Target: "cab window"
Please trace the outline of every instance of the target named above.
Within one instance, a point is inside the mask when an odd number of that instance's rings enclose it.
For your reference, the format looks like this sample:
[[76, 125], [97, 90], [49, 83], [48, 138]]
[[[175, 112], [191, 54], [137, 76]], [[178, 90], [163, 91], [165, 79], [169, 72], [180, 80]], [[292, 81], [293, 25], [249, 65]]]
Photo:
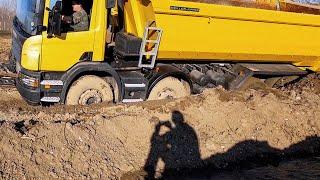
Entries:
[[[91, 11], [93, 3], [93, 0], [62, 0], [62, 13], [61, 11], [62, 17], [62, 32], [66, 33], [67, 32], [73, 32], [88, 31], [90, 27], [91, 15]], [[51, 0], [50, 3], [50, 9], [52, 9], [58, 0]]]

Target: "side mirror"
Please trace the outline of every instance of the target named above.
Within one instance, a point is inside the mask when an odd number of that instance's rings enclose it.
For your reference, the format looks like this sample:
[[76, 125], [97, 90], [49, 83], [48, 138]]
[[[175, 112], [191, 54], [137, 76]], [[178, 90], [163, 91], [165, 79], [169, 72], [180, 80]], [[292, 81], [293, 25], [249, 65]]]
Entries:
[[63, 5], [62, 7], [62, 1], [57, 1], [54, 7], [54, 10], [61, 13], [62, 9]]
[[59, 36], [61, 36], [61, 24], [62, 18], [61, 14], [62, 8], [62, 1], [57, 1], [55, 5], [51, 11], [50, 8], [45, 8], [50, 12], [49, 15], [48, 32], [48, 37]]

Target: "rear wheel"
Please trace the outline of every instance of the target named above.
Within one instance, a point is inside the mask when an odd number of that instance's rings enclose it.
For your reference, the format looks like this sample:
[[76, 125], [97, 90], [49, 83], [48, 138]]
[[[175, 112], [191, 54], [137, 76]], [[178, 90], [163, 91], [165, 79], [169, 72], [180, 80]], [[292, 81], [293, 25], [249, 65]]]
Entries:
[[100, 103], [105, 102], [113, 102], [114, 98], [114, 94], [111, 86], [107, 81], [100, 77], [91, 75], [87, 75], [80, 78], [76, 81], [73, 83], [68, 92], [66, 100], [66, 104], [69, 105], [88, 105]]
[[167, 77], [158, 82], [153, 88], [150, 93], [148, 100], [153, 100], [170, 99], [179, 98], [187, 96], [191, 94], [191, 92], [190, 85], [185, 81], [180, 81], [179, 79], [172, 77]]

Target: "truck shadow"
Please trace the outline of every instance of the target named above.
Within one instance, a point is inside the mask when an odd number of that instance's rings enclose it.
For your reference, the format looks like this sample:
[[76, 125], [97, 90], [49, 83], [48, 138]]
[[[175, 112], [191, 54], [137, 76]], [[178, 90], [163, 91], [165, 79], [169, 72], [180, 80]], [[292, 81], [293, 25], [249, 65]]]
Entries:
[[[239, 179], [238, 175], [235, 171], [269, 166], [273, 167], [277, 167], [281, 162], [294, 159], [311, 157], [320, 155], [320, 138], [317, 136], [311, 136], [302, 141], [282, 150], [270, 146], [267, 141], [246, 140], [238, 143], [224, 153], [217, 153], [206, 159], [201, 159], [201, 155], [199, 147], [199, 142], [195, 130], [185, 122], [183, 116], [180, 112], [176, 111], [172, 113], [172, 121], [159, 122], [156, 126], [150, 142], [151, 148], [143, 170], [141, 171], [125, 174], [121, 179], [175, 179], [187, 176], [190, 177], [207, 177], [234, 179]], [[212, 175], [217, 173], [217, 177]], [[318, 173], [320, 176], [320, 168]]]

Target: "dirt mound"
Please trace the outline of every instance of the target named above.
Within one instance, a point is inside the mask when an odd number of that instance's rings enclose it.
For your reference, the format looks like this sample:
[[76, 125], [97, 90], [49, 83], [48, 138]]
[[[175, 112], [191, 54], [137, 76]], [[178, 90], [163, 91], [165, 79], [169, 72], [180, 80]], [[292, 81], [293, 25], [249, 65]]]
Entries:
[[[251, 140], [267, 142], [270, 147], [283, 149], [301, 141], [310, 136], [319, 135], [320, 129], [319, 95], [306, 92], [301, 94], [300, 98], [284, 95], [282, 100], [272, 93], [252, 90], [245, 92], [228, 92], [221, 89], [207, 91], [200, 95], [174, 100], [155, 102], [148, 102], [131, 105], [98, 105], [87, 107], [70, 107], [58, 106], [47, 108], [26, 106], [13, 92], [7, 99], [17, 98], [15, 106], [10, 106], [9, 100], [6, 108], [2, 105], [0, 112], [1, 122], [0, 135], [0, 178], [46, 178], [49, 174], [51, 178], [103, 178], [114, 179], [119, 178], [128, 172], [135, 172], [156, 162], [156, 176], [167, 169], [200, 166], [207, 159], [211, 159], [208, 163], [213, 163], [217, 167], [224, 167], [233, 160], [232, 155], [222, 158], [209, 158], [218, 154], [224, 153], [240, 142]], [[163, 153], [163, 136], [167, 141], [180, 142], [170, 148], [175, 148], [174, 153], [167, 156], [161, 156], [162, 160], [157, 159], [158, 155]], [[239, 154], [238, 159], [246, 159], [251, 153]], [[178, 153], [180, 161], [175, 159]], [[257, 149], [257, 155], [262, 150]]]
[[[26, 104], [15, 89], [9, 88], [0, 88], [0, 178], [8, 179], [59, 178], [81, 178], [104, 179], [135, 178], [137, 174], [142, 176], [159, 177], [173, 169], [178, 170], [186, 168], [201, 167], [209, 164], [217, 168], [227, 168], [231, 163], [261, 159], [261, 162], [268, 162], [268, 153], [291, 154], [299, 152], [314, 153], [319, 150], [320, 114], [319, 75], [310, 75], [294, 85], [290, 85], [281, 90], [271, 89], [249, 90], [242, 92], [229, 92], [222, 89], [214, 89], [208, 90], [201, 94], [176, 100], [153, 101], [134, 104], [125, 104], [113, 105], [103, 104], [83, 107], [58, 105], [50, 107], [33, 107]], [[302, 143], [308, 137], [315, 137], [308, 140], [308, 144]], [[10, 40], [2, 40], [5, 44], [9, 44]], [[294, 144], [303, 144], [298, 147]]]
[[302, 93], [305, 91], [312, 93], [314, 93], [318, 95], [320, 95], [320, 74], [315, 73], [313, 74], [309, 74], [308, 76], [304, 77], [297, 82], [295, 83], [290, 84], [284, 89], [294, 91], [301, 94]]

